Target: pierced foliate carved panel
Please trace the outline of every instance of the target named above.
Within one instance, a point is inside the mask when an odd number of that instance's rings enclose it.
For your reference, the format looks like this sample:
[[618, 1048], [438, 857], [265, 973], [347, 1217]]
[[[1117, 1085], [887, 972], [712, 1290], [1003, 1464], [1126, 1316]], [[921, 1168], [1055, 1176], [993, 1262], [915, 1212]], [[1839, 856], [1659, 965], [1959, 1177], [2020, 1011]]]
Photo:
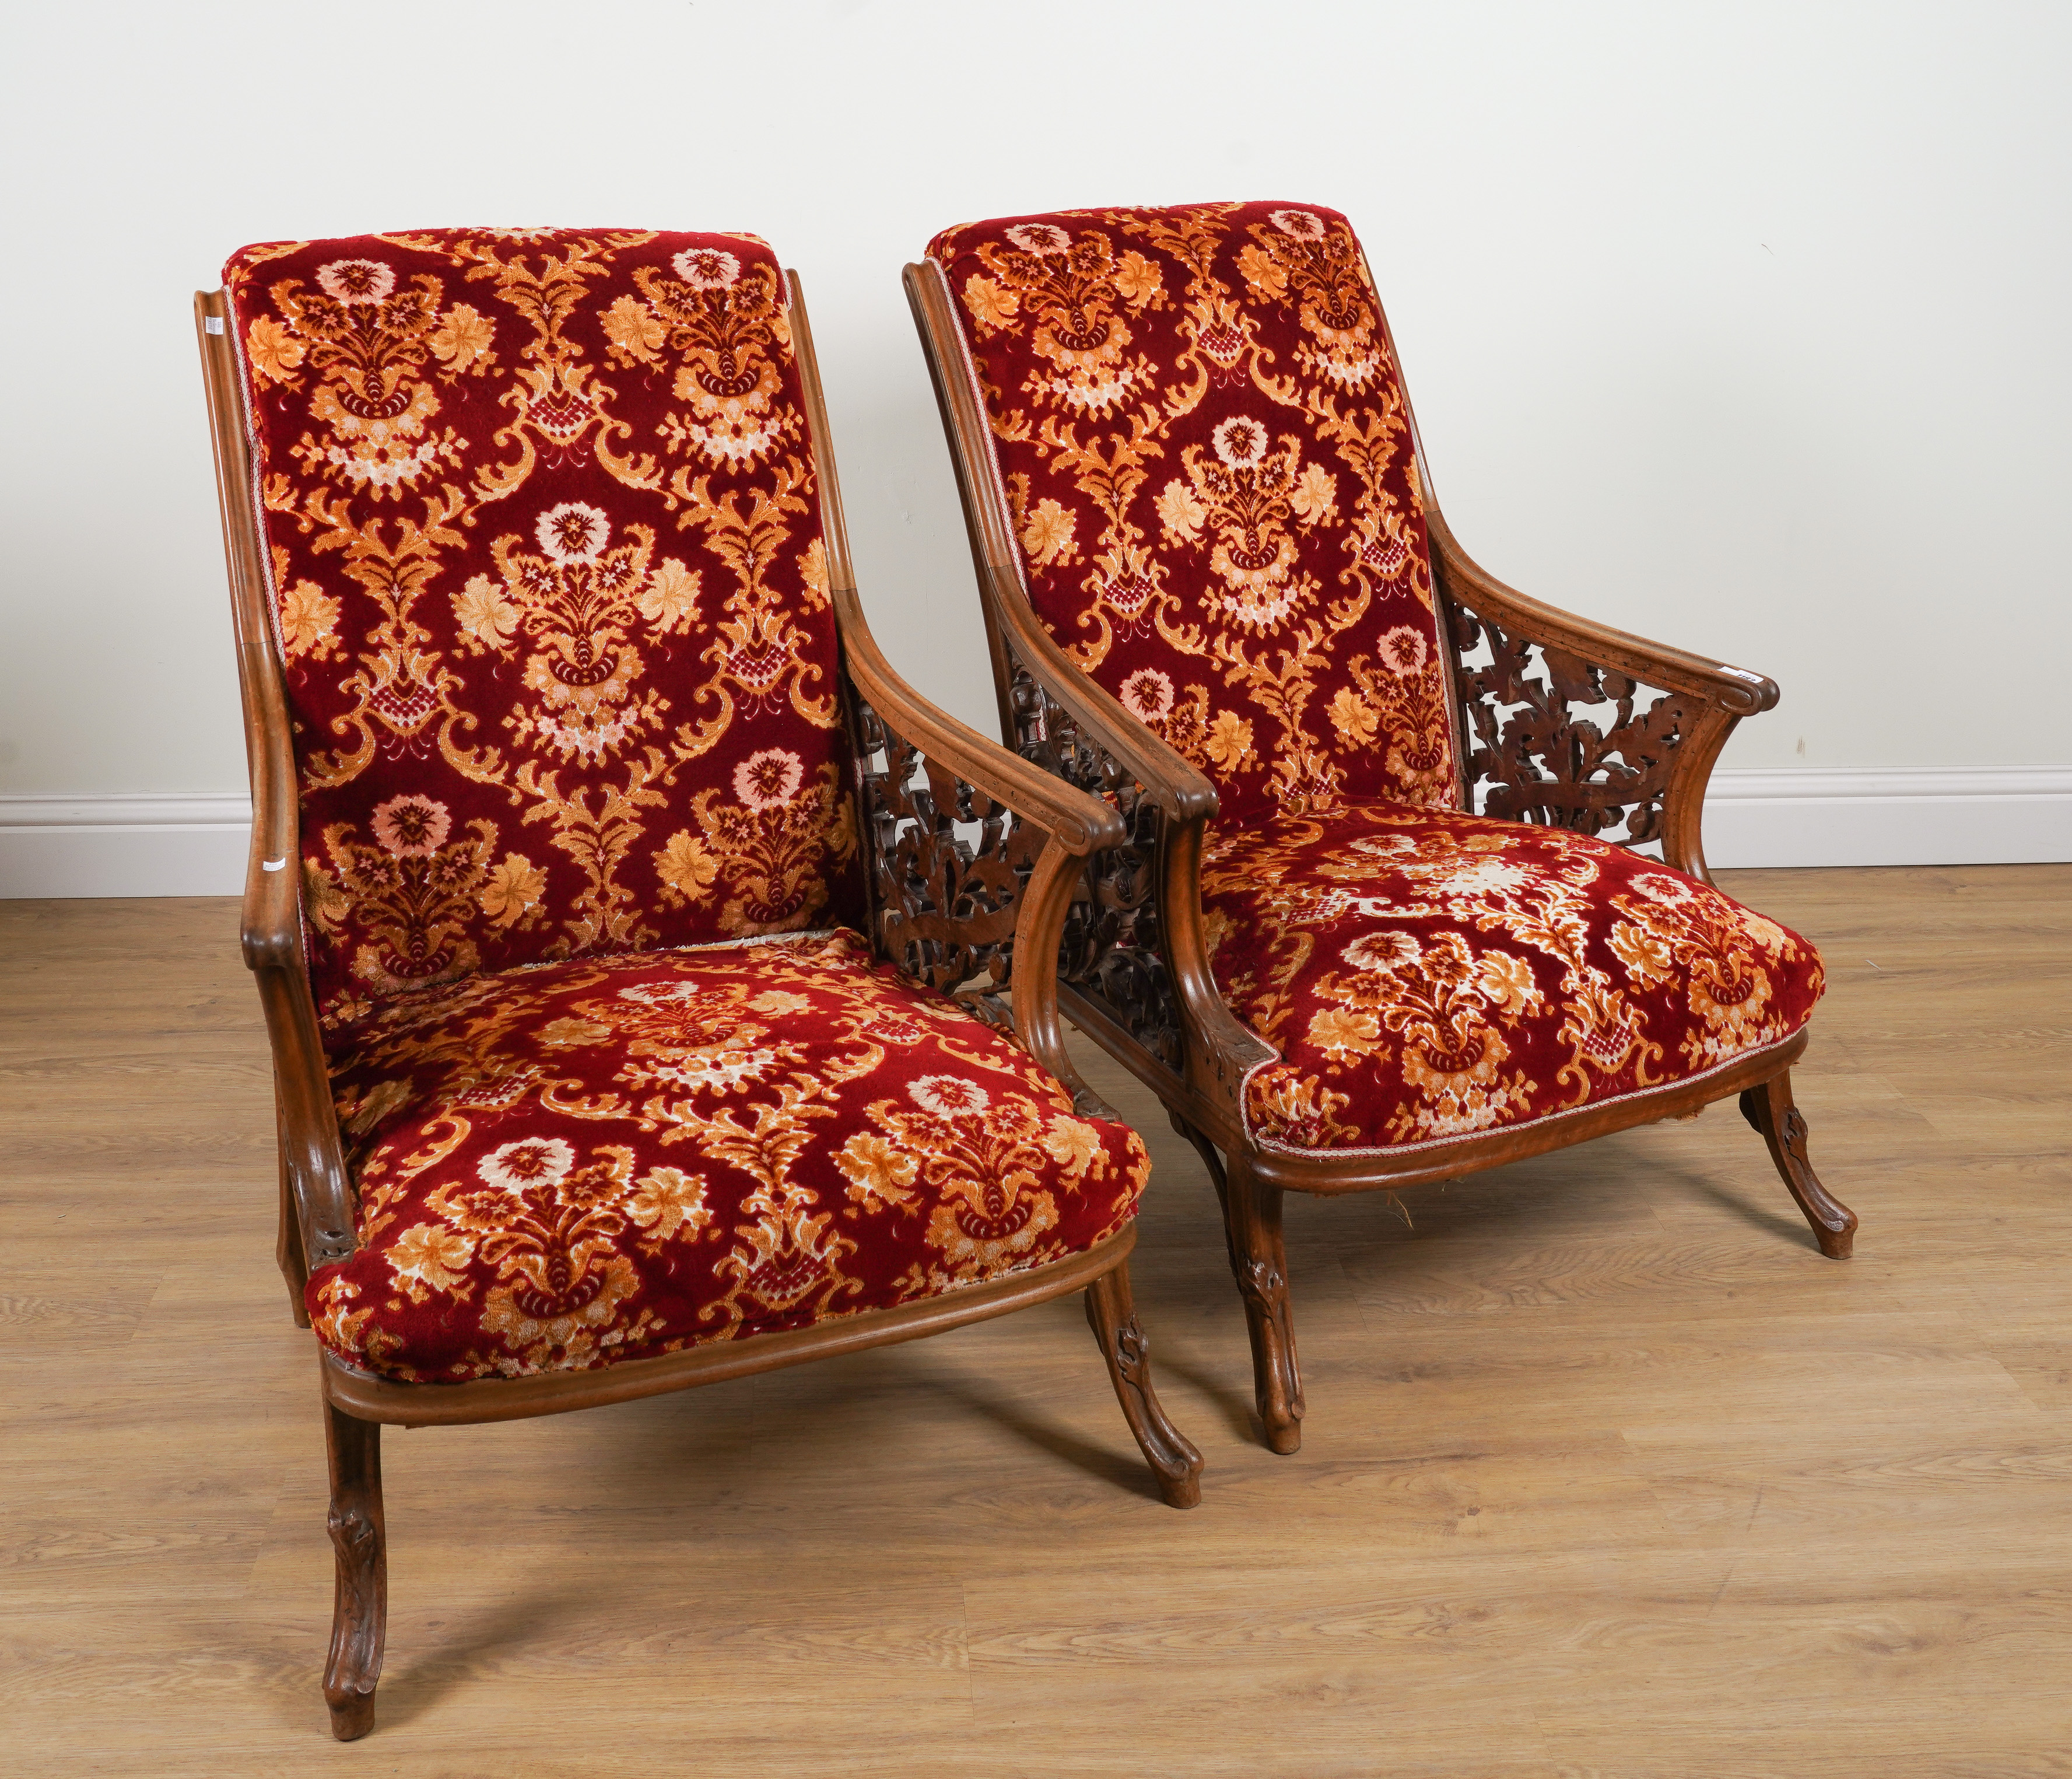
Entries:
[[1009, 983], [1019, 900], [1046, 838], [1043, 830], [927, 757], [858, 697], [855, 708], [862, 789], [861, 812], [870, 858], [879, 941], [884, 955], [939, 991], [967, 990], [981, 1013], [1005, 1023], [1005, 1007], [996, 999]]
[[1648, 704], [1638, 702], [1648, 690], [1625, 673], [1504, 630], [1450, 598], [1445, 601], [1456, 657], [1465, 765], [1471, 808], [1483, 814], [1569, 829], [1634, 847], [1659, 842], [1676, 751], [1708, 708], [1704, 700], [1681, 694], [1658, 693]]
[[1101, 798], [1122, 816], [1128, 831], [1124, 845], [1093, 854], [1066, 921], [1058, 964], [1060, 981], [1100, 1007], [1161, 1062], [1178, 1072], [1185, 1050], [1180, 1007], [1166, 964], [1156, 900], [1161, 817], [1159, 809], [1120, 761], [1082, 732], [1077, 723], [1010, 654], [1017, 747], [1022, 757], [1071, 784]]

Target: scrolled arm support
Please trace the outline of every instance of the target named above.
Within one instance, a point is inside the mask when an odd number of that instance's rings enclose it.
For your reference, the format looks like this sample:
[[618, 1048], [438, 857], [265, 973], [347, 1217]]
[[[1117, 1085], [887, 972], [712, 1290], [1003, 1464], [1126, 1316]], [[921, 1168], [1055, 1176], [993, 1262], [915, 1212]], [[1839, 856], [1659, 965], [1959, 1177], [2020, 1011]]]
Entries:
[[1212, 978], [1199, 900], [1199, 858], [1215, 799], [1203, 780], [1200, 797], [1188, 797], [1189, 785], [1159, 784], [1156, 764], [1107, 745], [1107, 736], [1066, 702], [1068, 692], [1108, 696], [1067, 665], [1061, 667], [1024, 633], [1006, 642], [1015, 744], [1022, 758], [1103, 799], [1123, 820], [1123, 839], [1088, 859], [1057, 955], [1060, 988], [1067, 1008], [1083, 1024], [1091, 1018], [1147, 1052], [1200, 1096], [1205, 1114], [1227, 1139], [1240, 1118], [1237, 1099], [1244, 1072], [1272, 1052], [1231, 1014]]
[[[856, 707], [864, 791], [862, 818], [868, 834], [879, 939], [882, 951], [913, 975], [944, 992], [956, 991], [983, 978], [986, 994], [1007, 987], [1025, 885], [1050, 836], [1009, 805], [989, 796], [903, 735], [866, 700], [858, 695]], [[976, 832], [970, 840], [960, 834], [960, 828]]]
[[1090, 857], [1063, 927], [1057, 967], [1061, 983], [1099, 1009], [1169, 1069], [1179, 1072], [1185, 1052], [1183, 1015], [1166, 960], [1158, 906], [1159, 867], [1166, 813], [1125, 763], [1092, 735], [1009, 648], [1015, 739], [1020, 756], [1051, 776], [1103, 800], [1118, 815], [1122, 832], [1116, 842]]
[[1057, 1016], [1057, 962], [1065, 925], [1084, 863], [1124, 839], [1124, 822], [1111, 806], [986, 741], [923, 699], [892, 671], [875, 644], [851, 589], [835, 592], [860, 766], [861, 815], [871, 871], [877, 938], [882, 953], [942, 992], [963, 991], [980, 1015], [1012, 1027], [1034, 1056], [1069, 1087], [1083, 1112], [1107, 1110], [1071, 1065]]
[[1631, 846], [1659, 842], [1667, 863], [1707, 879], [1701, 835], [1702, 804], [1712, 766], [1740, 717], [1774, 706], [1778, 690], [1768, 678], [1577, 618], [1505, 587], [1470, 560], [1436, 513], [1429, 514], [1438, 591], [1454, 657], [1465, 778], [1471, 803], [1484, 813], [1605, 836]]

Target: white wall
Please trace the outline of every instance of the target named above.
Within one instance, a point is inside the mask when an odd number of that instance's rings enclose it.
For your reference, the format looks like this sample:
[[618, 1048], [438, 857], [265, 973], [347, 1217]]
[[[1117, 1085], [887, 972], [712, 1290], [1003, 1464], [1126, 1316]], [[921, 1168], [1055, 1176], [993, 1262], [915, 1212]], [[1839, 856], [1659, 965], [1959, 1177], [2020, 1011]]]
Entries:
[[[865, 597], [890, 653], [927, 691], [989, 727], [979, 626], [950, 471], [897, 274], [938, 226], [993, 213], [1098, 203], [1283, 195], [1343, 208], [1369, 245], [1449, 517], [1487, 566], [1542, 597], [1773, 674], [1784, 705], [1740, 731], [1724, 760], [1729, 858], [1852, 855], [1844, 804], [1870, 797], [1873, 853], [2072, 856], [2072, 744], [2054, 693], [2066, 660], [2072, 194], [2063, 107], [2072, 8], [2012, 6], [1196, 4], [903, 4], [269, 2], [16, 8], [6, 30], [5, 526], [0, 594], [0, 885], [18, 892], [214, 887], [234, 844], [168, 866], [211, 821], [235, 823], [243, 772], [226, 603], [187, 296], [243, 241], [476, 220], [753, 228], [804, 274], [826, 374]], [[2004, 820], [1964, 808], [1981, 789], [2029, 799]], [[1790, 829], [1789, 793], [1833, 808]]]

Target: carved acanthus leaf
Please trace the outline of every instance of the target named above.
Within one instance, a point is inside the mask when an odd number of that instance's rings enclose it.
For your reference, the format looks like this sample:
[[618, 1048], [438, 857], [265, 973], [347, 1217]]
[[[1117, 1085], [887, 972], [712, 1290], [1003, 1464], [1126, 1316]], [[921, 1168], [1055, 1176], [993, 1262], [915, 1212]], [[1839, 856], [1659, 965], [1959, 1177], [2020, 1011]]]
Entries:
[[1707, 708], [1704, 700], [1684, 694], [1663, 693], [1642, 705], [1642, 686], [1626, 673], [1511, 632], [1475, 613], [1454, 597], [1445, 601], [1456, 659], [1466, 775], [1471, 806], [1488, 815], [1560, 827], [1638, 846], [1662, 838], [1664, 803], [1679, 747]]
[[1022, 895], [1045, 838], [1043, 831], [922, 753], [859, 698], [855, 710], [862, 784], [862, 812], [882, 951], [910, 974], [946, 993], [964, 989], [978, 1011], [999, 1023], [1006, 1017], [1000, 997], [1010, 981], [1013, 941]]

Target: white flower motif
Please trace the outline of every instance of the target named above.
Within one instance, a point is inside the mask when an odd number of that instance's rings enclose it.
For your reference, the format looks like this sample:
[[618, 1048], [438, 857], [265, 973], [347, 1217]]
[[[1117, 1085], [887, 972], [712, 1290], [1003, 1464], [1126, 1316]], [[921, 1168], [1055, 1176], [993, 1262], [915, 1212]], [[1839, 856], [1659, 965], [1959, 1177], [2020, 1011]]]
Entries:
[[536, 1187], [555, 1185], [569, 1173], [574, 1163], [574, 1150], [567, 1142], [558, 1138], [528, 1138], [505, 1144], [478, 1163], [478, 1175], [487, 1184], [518, 1194]]
[[637, 984], [619, 990], [617, 998], [645, 1005], [660, 1005], [672, 1003], [689, 1003], [700, 999], [701, 991], [694, 984], [683, 982], [663, 982]]
[[1658, 874], [1645, 874], [1633, 879], [1633, 888], [1648, 900], [1664, 907], [1677, 907], [1699, 900], [1699, 892], [1696, 886], [1681, 879]]
[[445, 804], [420, 796], [406, 793], [376, 807], [371, 819], [375, 838], [393, 856], [401, 859], [431, 857], [445, 842], [450, 830], [450, 814]]
[[990, 1099], [985, 1091], [972, 1082], [952, 1076], [938, 1075], [920, 1078], [909, 1085], [909, 1096], [923, 1109], [940, 1118], [952, 1118], [974, 1116], [987, 1109]]
[[1215, 428], [1211, 442], [1220, 460], [1233, 467], [1246, 467], [1257, 464], [1264, 457], [1269, 439], [1263, 423], [1242, 415], [1228, 418]]
[[1493, 859], [1482, 859], [1454, 867], [1441, 879], [1446, 891], [1456, 894], [1504, 895], [1524, 888], [1531, 880], [1531, 873], [1523, 866]]
[[671, 263], [679, 276], [696, 290], [713, 290], [728, 288], [738, 282], [742, 270], [738, 259], [732, 254], [713, 248], [689, 248], [675, 254]]
[[1166, 715], [1173, 707], [1175, 696], [1174, 686], [1167, 674], [1146, 667], [1131, 674], [1123, 682], [1120, 699], [1130, 712], [1145, 723], [1154, 723]]
[[1421, 948], [1416, 938], [1400, 932], [1386, 931], [1364, 935], [1346, 946], [1341, 954], [1346, 962], [1361, 971], [1385, 972], [1415, 962], [1421, 954]]
[[775, 1050], [730, 1048], [724, 1044], [697, 1048], [683, 1052], [671, 1062], [653, 1065], [647, 1071], [650, 1079], [671, 1084], [692, 1093], [704, 1091], [722, 1093], [759, 1081], [780, 1060]]
[[756, 812], [777, 808], [788, 803], [799, 789], [803, 779], [803, 764], [797, 754], [771, 748], [752, 755], [736, 768], [733, 784], [737, 795], [746, 807]]
[[1396, 675], [1407, 677], [1421, 672], [1429, 658], [1429, 652], [1426, 637], [1419, 631], [1409, 626], [1401, 626], [1388, 631], [1379, 640], [1376, 649], [1383, 665]]
[[1050, 224], [1030, 223], [1010, 227], [1006, 232], [1008, 239], [1026, 252], [1045, 257], [1063, 254], [1068, 250], [1071, 238], [1062, 228]]
[[386, 299], [395, 286], [395, 272], [386, 264], [366, 259], [346, 259], [330, 262], [319, 269], [315, 275], [321, 288], [340, 303], [376, 305]]
[[542, 550], [552, 560], [562, 566], [593, 562], [604, 549], [610, 532], [607, 516], [598, 508], [578, 502], [565, 502], [541, 513], [535, 533]]
[[1297, 239], [1314, 241], [1323, 239], [1326, 231], [1322, 219], [1313, 213], [1290, 209], [1282, 209], [1269, 212], [1269, 220], [1283, 233]]

